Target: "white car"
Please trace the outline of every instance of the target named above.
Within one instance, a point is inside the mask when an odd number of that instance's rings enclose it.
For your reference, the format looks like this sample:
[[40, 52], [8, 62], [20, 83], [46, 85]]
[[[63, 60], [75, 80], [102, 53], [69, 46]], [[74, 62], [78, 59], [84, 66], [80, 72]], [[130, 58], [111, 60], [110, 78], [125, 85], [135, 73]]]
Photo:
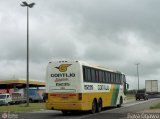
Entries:
[[11, 103], [12, 99], [10, 94], [6, 93], [2, 94], [0, 94], [0, 105], [7, 105]]

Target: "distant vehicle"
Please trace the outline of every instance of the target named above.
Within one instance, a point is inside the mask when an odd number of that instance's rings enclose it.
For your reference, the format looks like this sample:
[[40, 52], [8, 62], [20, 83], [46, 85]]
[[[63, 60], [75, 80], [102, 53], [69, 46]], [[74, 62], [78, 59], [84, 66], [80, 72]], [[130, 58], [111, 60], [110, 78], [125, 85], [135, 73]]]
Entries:
[[146, 90], [139, 90], [137, 91], [135, 96], [136, 100], [145, 99], [143, 100], [148, 100], [148, 93], [147, 95]]
[[43, 91], [45, 90], [35, 89], [29, 89], [29, 101], [32, 102], [43, 102]]
[[3, 93], [5, 94], [0, 94], [0, 105], [7, 105], [11, 104], [12, 100], [11, 95], [7, 93]]
[[[30, 88], [29, 89], [29, 101], [32, 102], [43, 102], [43, 97], [44, 89]], [[27, 90], [25, 89], [20, 89], [18, 90], [17, 90], [13, 93], [19, 93], [25, 96], [26, 98], [27, 96]]]
[[0, 105], [6, 105], [13, 104], [17, 104], [21, 103], [26, 102], [26, 98], [20, 93], [14, 93], [8, 94], [10, 93], [3, 93], [5, 94], [0, 94]]
[[14, 92], [10, 94], [12, 99], [11, 104], [15, 104], [24, 103], [26, 102], [26, 96], [22, 93], [18, 92]]
[[150, 95], [154, 95], [160, 93], [160, 85], [157, 84], [159, 84], [158, 80], [145, 80], [145, 83], [146, 93]]
[[49, 62], [47, 69], [46, 88], [46, 93], [48, 93], [46, 97], [48, 97], [48, 98], [46, 102], [46, 108], [50, 110], [61, 110], [63, 114], [67, 114], [68, 112], [72, 112], [73, 110], [84, 111], [89, 111], [92, 113], [100, 112], [104, 107], [115, 106], [120, 107], [126, 100], [126, 92], [129, 87], [129, 86], [126, 82], [125, 74], [124, 74], [119, 71], [113, 70], [103, 67], [96, 65], [92, 65], [85, 62], [79, 61], [55, 61], [53, 62]]

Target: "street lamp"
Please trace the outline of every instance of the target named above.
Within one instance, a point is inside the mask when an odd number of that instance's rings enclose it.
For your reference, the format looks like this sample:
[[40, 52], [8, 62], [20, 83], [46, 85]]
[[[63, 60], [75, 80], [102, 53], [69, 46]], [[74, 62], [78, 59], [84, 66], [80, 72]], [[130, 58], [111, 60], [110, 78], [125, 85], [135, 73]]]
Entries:
[[28, 4], [25, 0], [24, 2], [22, 2], [21, 6], [23, 7], [27, 7], [27, 73], [26, 71], [27, 75], [27, 82], [26, 86], [27, 98], [27, 106], [29, 106], [29, 8], [32, 8], [35, 4], [36, 3], [32, 3]]
[[138, 83], [138, 91], [139, 89], [139, 75], [138, 66], [140, 63], [135, 64], [137, 65], [137, 71]]

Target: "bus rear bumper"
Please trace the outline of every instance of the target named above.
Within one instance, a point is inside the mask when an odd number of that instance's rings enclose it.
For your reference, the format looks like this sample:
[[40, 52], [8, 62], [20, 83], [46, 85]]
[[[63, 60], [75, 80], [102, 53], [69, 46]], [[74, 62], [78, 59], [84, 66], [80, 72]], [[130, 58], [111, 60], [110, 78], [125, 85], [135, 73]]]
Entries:
[[77, 110], [86, 111], [91, 109], [89, 103], [61, 103], [55, 102], [57, 103], [52, 103], [46, 102], [46, 108], [50, 110]]

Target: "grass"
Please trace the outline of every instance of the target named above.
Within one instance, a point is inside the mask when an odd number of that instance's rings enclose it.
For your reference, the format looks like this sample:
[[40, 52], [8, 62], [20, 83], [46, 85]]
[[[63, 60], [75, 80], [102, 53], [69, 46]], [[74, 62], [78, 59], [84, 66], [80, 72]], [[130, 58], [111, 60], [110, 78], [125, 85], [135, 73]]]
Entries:
[[127, 100], [134, 99], [135, 97], [135, 95], [133, 94], [128, 94], [127, 96]]
[[150, 109], [160, 109], [160, 103], [157, 104], [152, 106], [151, 105]]
[[26, 105], [26, 104], [13, 105], [5, 106], [0, 106], [0, 112], [6, 112], [4, 111], [15, 112], [27, 112], [38, 111], [42, 109], [45, 109], [45, 103], [30, 103], [28, 108]]

